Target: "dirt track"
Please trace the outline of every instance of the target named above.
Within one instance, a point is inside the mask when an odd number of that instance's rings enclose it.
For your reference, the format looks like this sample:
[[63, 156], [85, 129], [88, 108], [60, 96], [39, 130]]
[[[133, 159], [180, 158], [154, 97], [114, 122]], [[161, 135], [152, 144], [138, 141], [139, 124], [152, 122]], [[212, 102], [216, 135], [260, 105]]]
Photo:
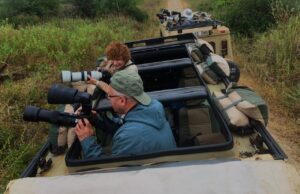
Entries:
[[167, 7], [169, 9], [178, 11], [182, 11], [183, 9], [182, 4], [180, 0], [168, 0]]
[[168, 9], [178, 11], [182, 11], [187, 8], [189, 8], [188, 4], [184, 1], [178, 0], [168, 0], [167, 3], [167, 5], [166, 5]]

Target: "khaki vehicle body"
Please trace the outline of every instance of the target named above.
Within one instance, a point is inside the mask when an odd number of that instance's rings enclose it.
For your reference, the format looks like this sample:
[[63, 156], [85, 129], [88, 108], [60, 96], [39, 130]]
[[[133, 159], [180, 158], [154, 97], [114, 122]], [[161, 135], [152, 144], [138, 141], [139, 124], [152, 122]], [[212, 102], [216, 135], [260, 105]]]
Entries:
[[[127, 43], [143, 80], [145, 91], [151, 96], [161, 101], [165, 108], [167, 117], [178, 145], [177, 149], [151, 153], [147, 153], [135, 156], [105, 156], [101, 158], [89, 159], [82, 159], [80, 142], [76, 140], [68, 151], [62, 155], [53, 155], [50, 151], [50, 143], [48, 142], [42, 147], [22, 174], [20, 179], [12, 180], [7, 187], [5, 194], [54, 193], [127, 193], [234, 193], [300, 193], [300, 178], [295, 168], [286, 162], [287, 157], [265, 127], [253, 121], [253, 130], [251, 134], [240, 134], [232, 132], [212, 99], [212, 92], [221, 91], [228, 85], [227, 81], [216, 84], [208, 84], [202, 79], [199, 69], [199, 65], [190, 56], [187, 47], [195, 44], [197, 38], [192, 34], [185, 34], [176, 36], [136, 41]], [[107, 100], [103, 100], [96, 106], [95, 110], [108, 110], [112, 107]], [[191, 143], [185, 144], [183, 137], [194, 132], [198, 133]], [[52, 165], [50, 169], [44, 168], [39, 161], [52, 159]], [[194, 141], [196, 136], [198, 143]]]
[[[208, 42], [213, 46], [215, 53], [223, 57], [228, 59], [233, 60], [233, 56], [232, 49], [230, 32], [229, 28], [221, 24], [221, 22], [215, 21], [208, 17], [205, 18], [207, 19], [199, 18], [193, 20], [198, 23], [189, 25], [181, 24], [178, 22], [173, 22], [165, 20], [160, 20], [160, 32], [162, 37], [173, 36], [183, 34], [194, 33], [197, 38], [204, 40]], [[198, 15], [195, 12], [194, 15]]]

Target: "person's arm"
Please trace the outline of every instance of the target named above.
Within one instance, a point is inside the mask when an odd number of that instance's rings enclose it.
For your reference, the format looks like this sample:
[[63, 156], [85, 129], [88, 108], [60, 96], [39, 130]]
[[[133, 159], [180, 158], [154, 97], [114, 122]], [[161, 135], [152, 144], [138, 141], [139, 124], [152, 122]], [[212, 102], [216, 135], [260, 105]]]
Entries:
[[80, 119], [76, 127], [75, 132], [81, 144], [84, 158], [93, 158], [100, 157], [102, 153], [102, 149], [101, 145], [97, 144], [96, 137], [92, 135], [94, 135], [93, 127], [92, 126], [88, 120], [84, 118], [84, 124]]

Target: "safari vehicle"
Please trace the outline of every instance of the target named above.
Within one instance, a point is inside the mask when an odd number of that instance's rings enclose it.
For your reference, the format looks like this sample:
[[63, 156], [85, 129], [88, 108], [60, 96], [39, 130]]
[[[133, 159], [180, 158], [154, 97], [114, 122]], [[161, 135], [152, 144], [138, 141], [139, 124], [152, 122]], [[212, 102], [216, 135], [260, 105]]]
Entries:
[[225, 58], [233, 60], [230, 31], [228, 27], [224, 26], [222, 22], [214, 19], [207, 13], [198, 11], [193, 13], [190, 9], [185, 9], [182, 13], [165, 9], [161, 9], [157, 16], [160, 22], [160, 33], [162, 37], [166, 37], [181, 34], [194, 33], [197, 38], [205, 40], [211, 44], [216, 54], [220, 55]]
[[[264, 125], [260, 121], [251, 120], [251, 129], [247, 131], [234, 131], [227, 122], [214, 99], [213, 92], [222, 91], [230, 84], [231, 80], [229, 76], [223, 77], [218, 84], [210, 84], [205, 81], [199, 67], [200, 63], [196, 62], [191, 52], [197, 41], [193, 33], [174, 36], [135, 41], [126, 43], [130, 49], [134, 61], [144, 82], [145, 91], [153, 98], [157, 99], [163, 103], [166, 114], [178, 146], [176, 149], [144, 154], [133, 156], [105, 156], [93, 159], [83, 159], [81, 153], [81, 145], [77, 139], [64, 155], [54, 155], [49, 151], [50, 141], [44, 145], [21, 175], [20, 179], [10, 181], [5, 194], [22, 193], [134, 193], [299, 193], [299, 176], [293, 167], [286, 163], [287, 156], [272, 137]], [[104, 99], [94, 107], [98, 111], [103, 111], [111, 109], [110, 102]]]

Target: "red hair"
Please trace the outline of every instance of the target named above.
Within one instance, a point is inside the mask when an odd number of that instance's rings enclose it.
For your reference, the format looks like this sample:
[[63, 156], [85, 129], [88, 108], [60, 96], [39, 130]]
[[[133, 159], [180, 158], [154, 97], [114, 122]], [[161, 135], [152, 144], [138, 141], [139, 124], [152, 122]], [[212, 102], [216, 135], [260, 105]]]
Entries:
[[108, 60], [122, 60], [126, 63], [131, 59], [131, 55], [129, 50], [127, 46], [126, 45], [119, 42], [113, 41], [115, 42], [112, 42], [106, 47], [105, 52], [106, 55]]

